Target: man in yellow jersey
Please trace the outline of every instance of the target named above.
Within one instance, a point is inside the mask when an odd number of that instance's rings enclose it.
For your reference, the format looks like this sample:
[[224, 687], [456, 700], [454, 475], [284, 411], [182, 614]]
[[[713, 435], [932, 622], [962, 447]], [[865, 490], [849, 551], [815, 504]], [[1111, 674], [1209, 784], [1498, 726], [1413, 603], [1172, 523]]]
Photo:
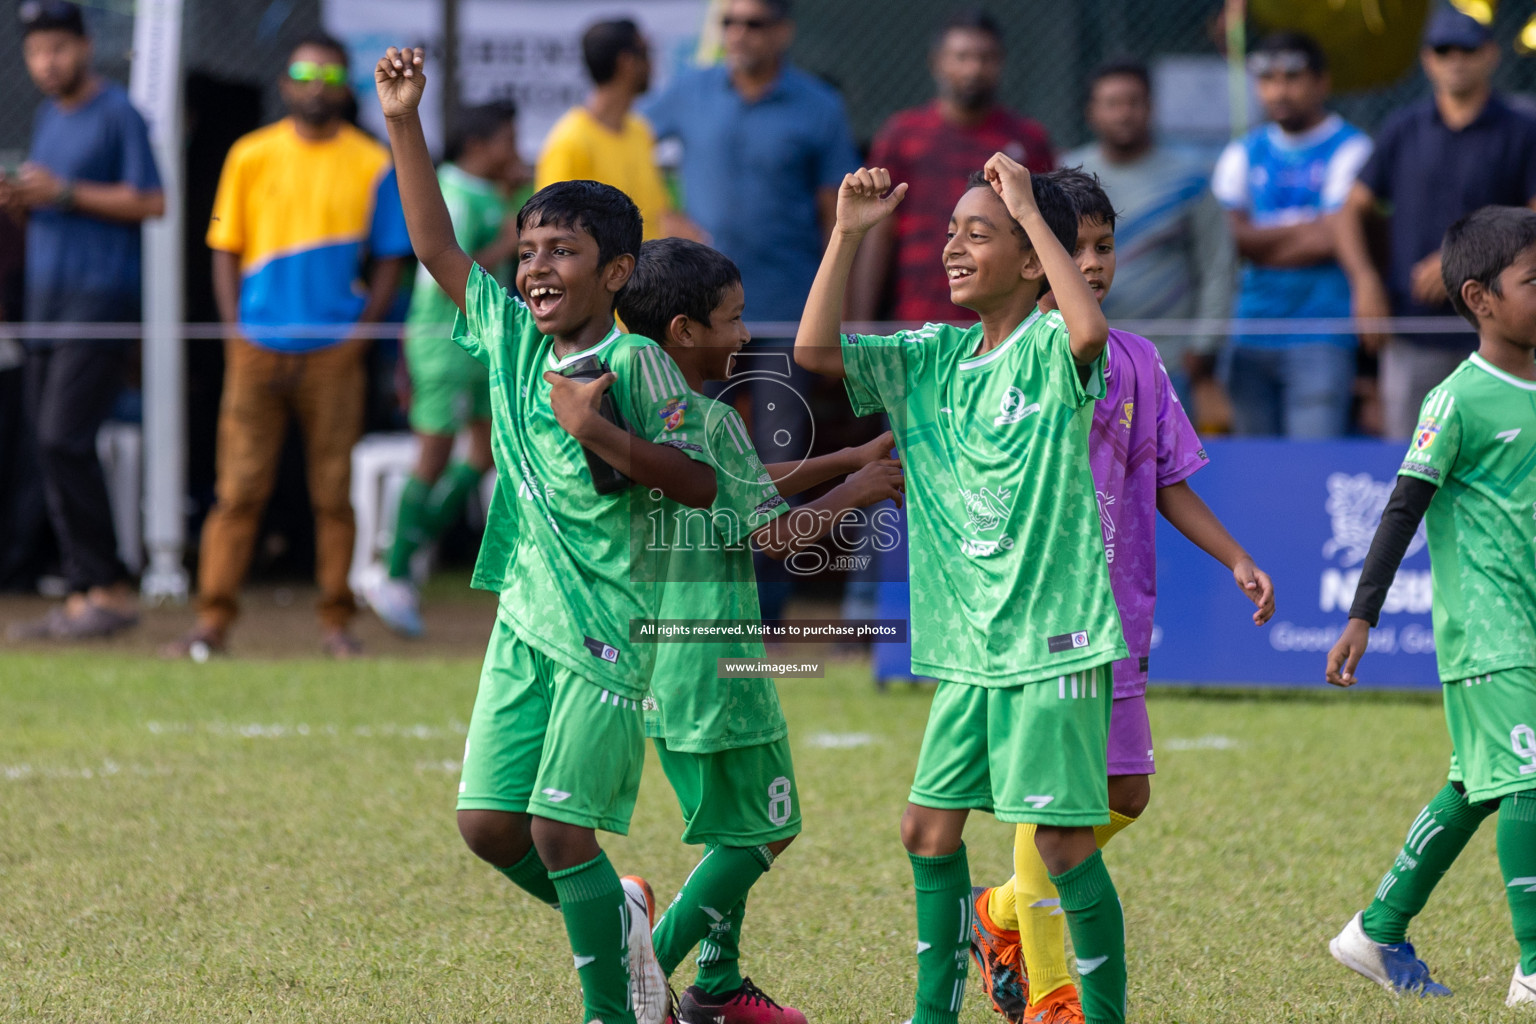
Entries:
[[651, 68], [648, 43], [633, 20], [627, 19], [597, 22], [588, 28], [582, 39], [583, 58], [594, 86], [585, 103], [568, 111], [551, 129], [536, 167], [536, 187], [541, 188], [558, 181], [588, 179], [611, 185], [628, 195], [641, 211], [645, 239], [676, 236], [705, 241], [704, 231], [675, 209], [654, 158], [655, 138], [648, 121], [631, 110], [636, 99], [649, 89]]

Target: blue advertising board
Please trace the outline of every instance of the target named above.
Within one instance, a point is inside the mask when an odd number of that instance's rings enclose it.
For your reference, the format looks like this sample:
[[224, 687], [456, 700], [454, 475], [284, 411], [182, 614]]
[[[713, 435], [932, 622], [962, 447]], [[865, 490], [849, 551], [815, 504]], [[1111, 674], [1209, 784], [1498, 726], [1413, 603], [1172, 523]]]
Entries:
[[[1250, 619], [1252, 607], [1235, 586], [1231, 574], [1160, 518], [1158, 524], [1158, 600], [1149, 670], [1153, 682], [1211, 684], [1324, 685], [1324, 660], [1347, 620], [1360, 570], [1394, 482], [1405, 444], [1370, 440], [1313, 442], [1249, 439], [1207, 441], [1210, 464], [1188, 481], [1276, 583], [1277, 613], [1267, 626], [1255, 628]], [[1400, 569], [1358, 674], [1364, 683], [1397, 687], [1438, 687], [1431, 622], [1430, 562], [1421, 526]], [[910, 648], [900, 644], [875, 644], [875, 675], [880, 680], [910, 677]], [[907, 616], [907, 584], [883, 583], [878, 614], [885, 619]], [[904, 561], [905, 548], [888, 556]]]

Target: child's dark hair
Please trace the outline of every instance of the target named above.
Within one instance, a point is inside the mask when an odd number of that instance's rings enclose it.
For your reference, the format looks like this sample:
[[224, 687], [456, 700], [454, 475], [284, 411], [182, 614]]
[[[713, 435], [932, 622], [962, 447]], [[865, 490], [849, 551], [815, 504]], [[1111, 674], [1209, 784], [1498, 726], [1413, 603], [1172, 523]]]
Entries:
[[582, 38], [583, 60], [594, 85], [603, 85], [613, 80], [617, 72], [619, 56], [626, 53], [637, 54], [643, 51], [644, 45], [639, 28], [632, 19], [624, 18], [596, 22], [587, 29]]
[[517, 106], [512, 100], [506, 99], [466, 108], [455, 118], [445, 146], [445, 159], [452, 161], [460, 158], [470, 142], [489, 140], [517, 119]]
[[1536, 212], [1526, 207], [1500, 206], [1485, 206], [1454, 222], [1445, 233], [1441, 248], [1441, 262], [1443, 282], [1454, 309], [1476, 327], [1479, 321], [1460, 296], [1462, 288], [1467, 281], [1477, 281], [1494, 295], [1503, 296], [1499, 276], [1526, 251], [1536, 246]]
[[1040, 175], [1065, 191], [1071, 200], [1079, 220], [1088, 219], [1098, 224], [1107, 225], [1112, 232], [1116, 226], [1117, 214], [1097, 175], [1086, 171], [1080, 167], [1060, 168]]
[[618, 295], [616, 311], [629, 331], [665, 345], [668, 326], [676, 315], [684, 315], [708, 327], [712, 313], [719, 305], [728, 289], [741, 282], [740, 271], [731, 259], [707, 245], [680, 238], [666, 238], [643, 242], [633, 275]]
[[546, 225], [580, 229], [597, 241], [599, 265], [604, 266], [623, 254], [638, 256], [642, 239], [642, 217], [634, 202], [623, 192], [609, 185], [590, 180], [570, 180], [550, 184], [537, 192], [520, 208], [515, 225], [520, 233], [527, 227]]
[[[1036, 205], [1052, 233], [1069, 253], [1075, 250], [1078, 231], [1078, 213], [1072, 199], [1058, 183], [1048, 180], [1042, 175], [1031, 175], [1031, 184]], [[967, 181], [967, 189], [982, 188], [995, 193], [983, 170], [972, 173]], [[1022, 227], [1010, 215], [1008, 223], [1013, 232], [1019, 239], [1021, 248], [1030, 248], [1031, 244]]]

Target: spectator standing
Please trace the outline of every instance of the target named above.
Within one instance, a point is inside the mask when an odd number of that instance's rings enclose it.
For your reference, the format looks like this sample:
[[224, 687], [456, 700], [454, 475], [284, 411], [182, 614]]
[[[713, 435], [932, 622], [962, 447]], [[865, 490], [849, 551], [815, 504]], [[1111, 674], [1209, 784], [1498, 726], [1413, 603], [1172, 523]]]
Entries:
[[1055, 167], [1050, 139], [1042, 125], [997, 104], [997, 93], [1004, 66], [1005, 52], [1000, 24], [984, 10], [974, 9], [955, 12], [940, 26], [930, 49], [929, 67], [939, 95], [930, 103], [893, 114], [875, 135], [868, 164], [889, 169], [893, 180], [912, 185], [901, 207], [866, 236], [850, 285], [849, 316], [855, 320], [893, 319], [916, 322], [974, 321], [975, 313], [952, 304], [939, 255], [944, 247], [952, 211], [968, 177], [1001, 151], [1036, 174]]
[[[1264, 38], [1248, 58], [1249, 70], [1257, 80], [1259, 98], [1270, 121], [1228, 145], [1215, 167], [1211, 189], [1226, 210], [1239, 255], [1245, 260], [1234, 314], [1239, 318], [1331, 318], [1349, 316], [1349, 286], [1336, 258], [1332, 215], [1341, 207], [1357, 173], [1371, 152], [1370, 138], [1325, 107], [1330, 84], [1324, 53], [1312, 37], [1287, 31]], [[1238, 434], [1320, 438], [1343, 436], [1347, 427], [1355, 373], [1355, 335], [1291, 332], [1269, 335], [1239, 335], [1226, 354], [1226, 382], [1232, 400], [1234, 430]]]
[[[385, 566], [363, 587], [367, 603], [390, 630], [412, 638], [423, 632], [418, 593], [412, 578], [412, 560], [422, 546], [433, 543], [462, 516], [467, 501], [493, 463], [489, 369], [453, 342], [450, 332], [458, 309], [424, 266], [418, 266], [405, 327], [403, 353], [409, 384], [409, 421], [419, 444], [416, 463], [400, 494], [393, 541]], [[463, 110], [450, 137], [447, 160], [438, 167], [437, 178], [459, 246], [503, 282], [509, 280], [509, 263], [518, 245], [511, 190], [526, 184], [527, 170], [517, 151], [516, 107], [509, 100]], [[450, 463], [456, 436], [467, 427], [470, 443], [467, 459]]]
[[[1086, 119], [1097, 141], [1065, 154], [1062, 166], [1079, 166], [1098, 177], [1117, 212], [1115, 291], [1103, 299], [1104, 314], [1111, 320], [1171, 318], [1225, 319], [1230, 313], [1236, 253], [1223, 211], [1210, 190], [1210, 165], [1192, 151], [1159, 142], [1153, 135], [1151, 79], [1145, 64], [1125, 60], [1101, 66], [1090, 79]], [[1190, 407], [1192, 382], [1209, 376], [1221, 335], [1213, 332], [1186, 337], [1153, 337], [1180, 401]]]
[[[316, 571], [324, 650], [339, 658], [359, 653], [359, 645], [347, 628], [356, 606], [347, 581], [355, 530], [349, 492], [352, 448], [361, 434], [365, 396], [364, 356], [368, 341], [355, 328], [382, 320], [391, 305], [410, 246], [388, 150], [343, 119], [349, 100], [346, 49], [331, 37], [313, 36], [293, 49], [279, 87], [290, 116], [238, 140], [225, 160], [208, 234], [219, 314], [229, 330], [217, 442], [216, 501], [203, 528], [199, 557], [197, 626], [165, 653], [203, 655], [224, 650], [264, 509], [271, 492], [290, 417], [303, 434], [307, 480], [316, 526]], [[357, 281], [365, 251], [373, 258], [365, 292]]]
[[[756, 320], [797, 321], [818, 266], [824, 238], [834, 222], [838, 184], [858, 163], [841, 98], [834, 89], [786, 62], [794, 31], [788, 0], [726, 0], [721, 11], [725, 63], [683, 71], [643, 108], [660, 139], [676, 138], [682, 144], [681, 181], [686, 210], [715, 246], [739, 266], [750, 302], [749, 317]], [[754, 382], [752, 428], [754, 441], [766, 462], [786, 461], [806, 455], [810, 441], [809, 409], [796, 400], [775, 401], [775, 380], [805, 394], [809, 379], [791, 365], [785, 338], [757, 340], [746, 350], [783, 349], [783, 359], [743, 360], [784, 373]]]
[[[1499, 48], [1486, 26], [1452, 9], [1436, 11], [1426, 29], [1420, 60], [1433, 91], [1431, 97], [1395, 112], [1381, 128], [1373, 155], [1361, 171], [1339, 218], [1339, 258], [1349, 276], [1355, 316], [1364, 317], [1454, 315], [1443, 285], [1439, 248], [1446, 229], [1459, 218], [1485, 205], [1536, 206], [1536, 118], [1515, 109], [1492, 89], [1491, 80], [1500, 58]], [[1366, 335], [1367, 345], [1381, 344], [1379, 378], [1385, 433], [1394, 439], [1412, 436], [1422, 400], [1476, 347], [1476, 334]], [[1367, 250], [1365, 222], [1383, 203], [1388, 210], [1389, 242], [1387, 275], [1384, 282]]]
[[[25, 315], [30, 322], [116, 322], [141, 318], [141, 222], [164, 213], [164, 199], [145, 124], [122, 89], [91, 72], [92, 48], [79, 7], [59, 0], [22, 5], [23, 50], [29, 76], [46, 98], [37, 115], [29, 160], [15, 178], [0, 179], [0, 205], [27, 227]], [[129, 574], [117, 556], [117, 542], [104, 478], [97, 454], [96, 437], [123, 386], [132, 344], [124, 340], [44, 340], [28, 345], [25, 389], [48, 516], [59, 544], [70, 595], [62, 607], [11, 632], [19, 637], [73, 639], [110, 635], [135, 624], [139, 616]]]
[[612, 185], [629, 196], [641, 211], [645, 239], [676, 235], [702, 240], [702, 231], [673, 209], [673, 203], [655, 159], [655, 139], [649, 123], [632, 109], [636, 99], [650, 88], [651, 68], [648, 43], [633, 20], [621, 19], [595, 23], [582, 35], [583, 60], [594, 86], [585, 103], [566, 112], [551, 129], [536, 167], [535, 188], [541, 188], [556, 181], [586, 179]]

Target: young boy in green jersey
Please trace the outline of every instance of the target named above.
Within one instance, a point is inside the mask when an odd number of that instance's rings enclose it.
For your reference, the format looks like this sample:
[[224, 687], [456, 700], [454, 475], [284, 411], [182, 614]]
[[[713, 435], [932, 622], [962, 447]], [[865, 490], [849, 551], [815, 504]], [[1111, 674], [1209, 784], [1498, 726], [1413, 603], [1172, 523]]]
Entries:
[[[1275, 612], [1273, 584], [1190, 486], [1189, 478], [1207, 464], [1207, 456], [1153, 344], [1142, 337], [1111, 327], [1106, 355], [1106, 394], [1094, 406], [1090, 451], [1111, 582], [1131, 657], [1114, 664], [1114, 694], [1108, 746], [1110, 824], [1094, 829], [1100, 848], [1140, 818], [1149, 803], [1155, 763], [1146, 692], [1157, 587], [1155, 536], [1159, 512], [1191, 541], [1230, 570], [1241, 593], [1257, 606], [1251, 622], [1263, 626]], [[1008, 1021], [1035, 1024], [1081, 1024], [1085, 1016], [1067, 964], [1064, 919], [1057, 909], [1059, 897], [1034, 846], [1034, 826], [1019, 825], [1014, 839], [1015, 876], [1000, 886], [976, 889], [973, 955], [993, 1005]], [[1116, 212], [1098, 178], [1078, 168], [1062, 168], [1041, 175], [1067, 192], [1079, 218], [1073, 258], [1101, 304], [1114, 281]], [[1042, 297], [1041, 309], [1053, 304], [1050, 294]]]
[[1507, 1005], [1536, 1004], [1536, 357], [1536, 211], [1490, 205], [1463, 218], [1448, 228], [1441, 247], [1442, 276], [1452, 304], [1479, 332], [1479, 348], [1424, 399], [1417, 428], [1362, 570], [1348, 624], [1326, 660], [1327, 682], [1350, 687], [1402, 558], [1421, 520], [1426, 519], [1432, 574], [1436, 657], [1453, 751], [1448, 782], [1415, 819], [1402, 850], [1379, 884], [1372, 901], [1329, 944], [1335, 959], [1394, 993], [1449, 997], [1451, 989], [1435, 981], [1407, 938], [1408, 926], [1482, 822], [1497, 812], [1497, 849], [1520, 955], [1508, 992]]
[[[436, 541], [462, 514], [467, 500], [492, 464], [488, 369], [452, 342], [449, 330], [458, 310], [423, 265], [418, 268], [405, 325], [401, 359], [407, 370], [410, 387], [409, 421], [418, 443], [417, 461], [399, 496], [393, 541], [385, 565], [364, 584], [364, 599], [389, 629], [405, 637], [419, 636], [423, 629], [411, 562], [419, 549]], [[510, 189], [523, 184], [528, 175], [517, 151], [516, 107], [509, 100], [470, 108], [459, 116], [450, 141], [448, 159], [438, 167], [437, 176], [460, 247], [501, 280], [506, 280], [506, 266], [518, 242], [510, 217], [520, 203], [514, 204]], [[466, 459], [450, 463], [456, 435], [467, 427], [471, 447]]]
[[[968, 966], [972, 895], [962, 833], [970, 809], [991, 810], [1001, 821], [1036, 824], [1036, 844], [1058, 890], [1080, 963], [1087, 1016], [1095, 1024], [1124, 1021], [1126, 977], [1123, 917], [1117, 893], [1096, 846], [1093, 826], [1109, 824], [1106, 747], [1113, 689], [1110, 665], [1128, 654], [1111, 589], [1089, 456], [1092, 402], [1103, 393], [1107, 323], [1087, 282], [1068, 254], [1077, 236], [1077, 215], [1068, 195], [997, 153], [958, 199], [941, 259], [954, 303], [977, 311], [981, 322], [968, 330], [938, 324], [884, 338], [838, 334], [845, 282], [862, 235], [894, 210], [907, 189], [877, 167], [846, 176], [839, 192], [836, 225], [796, 337], [795, 358], [807, 369], [846, 379], [855, 411], [889, 413], [907, 477], [913, 671], [939, 679], [901, 831], [915, 877], [918, 931], [917, 1024], [956, 1024]], [[1036, 300], [1052, 287], [1060, 310], [1042, 313]]]
[[[423, 50], [390, 48], [376, 66], [376, 84], [393, 151], [404, 213], [416, 255], [460, 311], [453, 339], [490, 368], [493, 439], [498, 481], [473, 582], [502, 595], [467, 736], [458, 803], [459, 830], [472, 851], [564, 918], [583, 992], [584, 1022], [658, 1024], [667, 1014], [666, 982], [652, 951], [650, 890], [639, 879], [620, 880], [596, 840], [595, 830], [626, 833], [643, 765], [643, 700], [655, 647], [630, 641], [630, 621], [654, 616], [663, 561], [647, 545], [639, 509], [649, 488], [692, 508], [708, 508], [715, 499], [716, 481], [701, 444], [702, 424], [685, 401], [690, 391], [674, 364], [651, 340], [620, 333], [613, 320], [614, 298], [632, 272], [642, 233], [639, 211], [620, 191], [591, 181], [560, 182], [536, 193], [518, 214], [517, 286], [526, 301], [511, 295], [457, 245], [416, 112], [423, 92]], [[603, 494], [595, 488], [588, 452], [638, 485]], [[559, 371], [595, 357], [609, 370], [579, 383]], [[636, 435], [602, 415], [604, 392]]]
[[[742, 319], [745, 302], [739, 271], [729, 258], [701, 243], [674, 238], [644, 242], [634, 273], [619, 298], [618, 313], [629, 329], [661, 343], [683, 372], [707, 429], [706, 448], [716, 471], [717, 497], [707, 517], [664, 501], [651, 515], [654, 541], [671, 552], [659, 618], [731, 625], [756, 623], [760, 616], [751, 546], [786, 559], [830, 532], [850, 512], [887, 499], [901, 501], [901, 469], [892, 458], [890, 433], [862, 446], [799, 462], [763, 466], [735, 409], [700, 393], [708, 380], [726, 380], [734, 356], [750, 338]], [[697, 980], [682, 993], [676, 1017], [679, 1024], [806, 1024], [804, 1014], [770, 999], [738, 970], [740, 935], [749, 890], [802, 829], [786, 725], [772, 679], [760, 676], [721, 677], [718, 659], [764, 659], [762, 639], [748, 636], [733, 640], [660, 644], [649, 691], [656, 705], [645, 724], [683, 811], [685, 843], [706, 845], [705, 853], [656, 927], [652, 938], [662, 970], [669, 976], [697, 945]], [[783, 497], [848, 472], [849, 478], [822, 497], [791, 511]]]

